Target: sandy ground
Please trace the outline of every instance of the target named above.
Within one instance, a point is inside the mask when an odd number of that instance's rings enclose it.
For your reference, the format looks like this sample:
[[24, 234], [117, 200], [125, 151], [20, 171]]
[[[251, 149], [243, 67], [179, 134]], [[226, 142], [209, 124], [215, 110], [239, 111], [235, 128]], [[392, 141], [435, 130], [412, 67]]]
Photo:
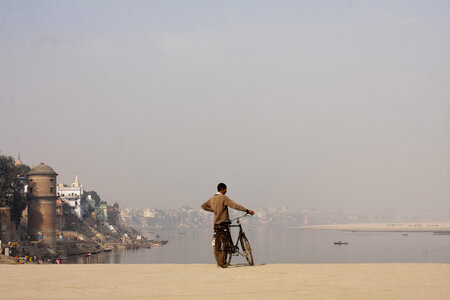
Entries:
[[450, 233], [450, 223], [363, 223], [359, 224], [342, 224], [324, 225], [302, 226], [298, 228], [321, 229], [341, 230], [352, 231], [375, 231], [390, 232], [394, 231], [403, 232], [446, 232]]
[[143, 264], [139, 265], [1, 265], [0, 294], [2, 299], [180, 299], [450, 299], [450, 264], [274, 264], [253, 266], [233, 265], [226, 269], [218, 268], [214, 265], [200, 264], [185, 265], [177, 264], [164, 265], [154, 264]]

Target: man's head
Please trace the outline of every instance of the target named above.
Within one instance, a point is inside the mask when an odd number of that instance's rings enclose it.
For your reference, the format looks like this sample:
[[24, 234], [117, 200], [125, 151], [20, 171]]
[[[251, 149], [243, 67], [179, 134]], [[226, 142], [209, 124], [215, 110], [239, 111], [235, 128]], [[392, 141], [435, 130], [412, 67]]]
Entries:
[[219, 183], [217, 187], [218, 192], [220, 192], [222, 194], [226, 194], [227, 190], [227, 186], [223, 183]]

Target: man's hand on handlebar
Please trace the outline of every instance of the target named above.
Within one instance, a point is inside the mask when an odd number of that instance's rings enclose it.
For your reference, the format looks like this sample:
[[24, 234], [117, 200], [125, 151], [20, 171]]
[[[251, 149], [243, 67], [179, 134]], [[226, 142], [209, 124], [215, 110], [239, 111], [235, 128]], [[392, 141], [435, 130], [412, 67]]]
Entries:
[[247, 210], [246, 212], [247, 214], [254, 215], [255, 212], [252, 210]]

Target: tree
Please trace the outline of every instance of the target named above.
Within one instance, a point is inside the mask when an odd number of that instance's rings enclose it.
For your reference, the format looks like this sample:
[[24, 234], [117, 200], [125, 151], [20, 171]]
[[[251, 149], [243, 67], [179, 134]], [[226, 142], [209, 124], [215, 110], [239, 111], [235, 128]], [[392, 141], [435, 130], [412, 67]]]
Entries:
[[10, 207], [11, 220], [15, 221], [17, 226], [18, 226], [23, 211], [27, 204], [27, 196], [24, 192], [24, 187], [26, 183], [26, 175], [29, 171], [30, 167], [26, 165], [15, 165], [15, 161], [13, 157], [10, 156], [0, 155], [0, 207]]
[[96, 191], [88, 191], [87, 190], [86, 195], [91, 195], [91, 198], [95, 200], [95, 205], [98, 206], [100, 204], [101, 200], [100, 196], [98, 195]]

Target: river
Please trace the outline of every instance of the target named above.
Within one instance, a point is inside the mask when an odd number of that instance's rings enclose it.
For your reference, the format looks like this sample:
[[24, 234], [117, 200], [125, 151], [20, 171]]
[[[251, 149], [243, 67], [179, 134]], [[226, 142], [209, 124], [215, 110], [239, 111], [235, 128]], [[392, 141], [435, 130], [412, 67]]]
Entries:
[[[437, 235], [430, 232], [411, 232], [407, 233], [393, 232], [355, 232], [331, 230], [302, 229], [294, 228], [265, 228], [244, 228], [251, 245], [256, 264], [279, 263], [450, 263], [450, 235]], [[180, 263], [184, 264], [215, 263], [211, 243], [212, 229], [202, 228], [194, 229], [156, 229], [148, 235], [159, 235], [161, 239], [170, 241], [166, 245], [149, 249], [115, 251], [88, 256], [70, 257], [65, 263], [100, 263], [131, 264]], [[233, 257], [232, 263], [243, 263], [246, 261], [241, 257]], [[348, 245], [335, 245], [334, 241], [346, 241]]]

